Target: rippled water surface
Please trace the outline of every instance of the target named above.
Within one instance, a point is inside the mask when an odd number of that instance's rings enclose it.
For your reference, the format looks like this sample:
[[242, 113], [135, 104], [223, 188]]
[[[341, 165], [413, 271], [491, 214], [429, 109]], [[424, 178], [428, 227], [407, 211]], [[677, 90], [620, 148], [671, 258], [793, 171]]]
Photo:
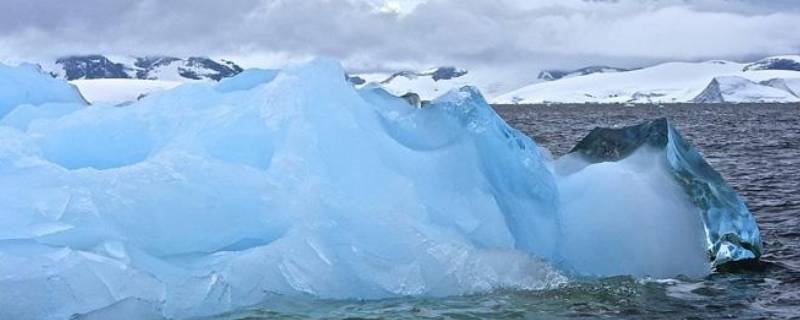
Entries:
[[554, 318], [705, 319], [734, 318], [753, 319], [800, 318], [800, 105], [723, 105], [711, 106], [689, 105], [651, 106], [565, 105], [561, 106], [497, 106], [496, 110], [513, 126], [534, 138], [537, 143], [548, 148], [557, 156], [564, 154], [595, 126], [609, 127], [629, 125], [661, 117], [668, 117], [685, 137], [699, 148], [705, 157], [737, 190], [744, 197], [759, 223], [766, 250], [762, 269], [733, 273], [715, 273], [704, 279], [639, 280], [626, 277], [577, 280], [560, 289], [528, 292], [520, 291], [502, 291], [472, 296], [444, 298], [403, 298], [375, 301], [321, 301], [301, 299], [275, 299], [268, 304], [243, 313], [228, 315], [224, 319], [320, 318], [343, 319], [414, 319], [419, 318], [442, 319], [550, 319]]

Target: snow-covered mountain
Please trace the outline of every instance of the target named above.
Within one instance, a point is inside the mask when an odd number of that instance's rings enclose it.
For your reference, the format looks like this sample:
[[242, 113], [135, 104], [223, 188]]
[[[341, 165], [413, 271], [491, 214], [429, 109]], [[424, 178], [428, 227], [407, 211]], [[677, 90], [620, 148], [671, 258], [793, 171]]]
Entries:
[[391, 72], [352, 73], [347, 76], [348, 80], [359, 88], [369, 85], [378, 85], [394, 95], [401, 96], [411, 93], [418, 95], [421, 100], [429, 101], [453, 89], [458, 89], [465, 86], [476, 86], [485, 97], [489, 98], [497, 96], [527, 83], [531, 78], [521, 80], [516, 78], [511, 74], [502, 73], [498, 70], [492, 69], [466, 69], [450, 66], [444, 66], [427, 69], [422, 71], [402, 70]]
[[89, 102], [93, 104], [103, 103], [104, 104], [119, 104], [134, 101], [142, 97], [155, 92], [171, 89], [182, 84], [184, 82], [176, 81], [153, 80], [129, 79], [125, 78], [121, 79], [83, 79], [70, 81], [70, 83], [77, 87], [83, 97]]
[[[345, 77], [358, 88], [377, 84], [396, 96], [406, 96], [415, 100], [430, 101], [450, 90], [468, 85], [477, 87], [493, 103], [678, 103], [795, 102], [800, 101], [800, 56], [785, 55], [765, 58], [754, 62], [741, 63], [721, 60], [698, 62], [671, 62], [639, 69], [628, 69], [604, 66], [592, 66], [571, 71], [547, 70], [539, 73], [538, 79], [531, 78], [513, 79], [494, 70], [468, 70], [452, 66], [436, 67], [421, 71], [403, 70], [393, 72], [351, 73]], [[181, 58], [165, 56], [131, 57], [115, 57], [99, 55], [63, 57], [43, 68], [55, 77], [68, 80], [79, 88], [86, 99], [93, 103], [122, 103], [153, 92], [171, 88], [185, 82], [202, 81], [218, 81], [240, 73], [244, 70], [233, 62], [199, 57]]]
[[741, 63], [719, 60], [692, 63], [686, 62], [672, 62], [629, 71], [607, 72], [571, 76], [552, 81], [535, 83], [498, 96], [491, 101], [498, 104], [511, 103], [664, 103], [693, 102], [699, 103], [776, 102], [800, 102], [798, 83], [800, 83], [800, 56], [781, 56], [767, 58], [751, 63]]
[[800, 56], [796, 55], [790, 55], [788, 56], [779, 56], [766, 58], [750, 64], [744, 67], [744, 71], [773, 70], [779, 70], [800, 71]]
[[560, 79], [587, 75], [597, 73], [608, 73], [630, 71], [631, 69], [620, 68], [616, 67], [602, 66], [590, 66], [571, 71], [559, 70], [546, 70], [539, 72], [538, 79], [546, 81], [552, 81]]
[[181, 58], [166, 56], [125, 57], [110, 57], [102, 55], [83, 55], [58, 58], [53, 64], [44, 64], [43, 67], [55, 77], [70, 81], [75, 80], [106, 79], [129, 79], [175, 81], [210, 80], [218, 81], [224, 78], [230, 77], [240, 73], [243, 69], [233, 62], [226, 60], [216, 60], [205, 57], [197, 57]]
[[206, 81], [219, 81], [241, 73], [243, 69], [235, 63], [224, 59], [216, 60], [205, 57], [198, 57], [180, 58], [168, 56], [147, 56], [141, 57], [94, 55], [73, 56], [61, 57], [50, 63], [41, 63], [42, 69], [56, 78], [68, 81], [77, 87], [86, 100], [92, 103], [102, 103], [117, 104], [132, 101], [142, 96], [157, 91], [173, 88], [185, 82]]
[[430, 100], [448, 91], [449, 89], [470, 83], [469, 71], [451, 66], [438, 67], [422, 71], [404, 70], [391, 73], [373, 73], [349, 75], [348, 80], [359, 88], [370, 83], [378, 84], [389, 92], [398, 96], [402, 96], [409, 93], [417, 94], [422, 100]]

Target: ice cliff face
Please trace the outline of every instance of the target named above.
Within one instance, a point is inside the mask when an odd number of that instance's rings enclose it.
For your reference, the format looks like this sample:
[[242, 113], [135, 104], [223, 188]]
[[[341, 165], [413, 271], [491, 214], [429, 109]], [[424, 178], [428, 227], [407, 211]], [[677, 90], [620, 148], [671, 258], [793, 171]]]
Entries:
[[[0, 81], [25, 83], [3, 98], [8, 110], [0, 124], [0, 319], [59, 319], [120, 313], [172, 318], [214, 315], [254, 305], [277, 296], [308, 296], [326, 298], [378, 298], [411, 295], [442, 296], [508, 288], [535, 290], [564, 284], [570, 275], [703, 276], [709, 272], [707, 250], [711, 250], [718, 261], [758, 257], [757, 227], [735, 194], [670, 127], [652, 126], [658, 144], [591, 136], [571, 156], [553, 163], [530, 138], [508, 126], [471, 86], [453, 90], [417, 108], [377, 86], [354, 89], [337, 62], [320, 60], [281, 70], [248, 70], [218, 83], [193, 83], [154, 93], [128, 105], [84, 105], [69, 85], [32, 70], [0, 67]], [[593, 141], [611, 141], [622, 150], [597, 154]]]

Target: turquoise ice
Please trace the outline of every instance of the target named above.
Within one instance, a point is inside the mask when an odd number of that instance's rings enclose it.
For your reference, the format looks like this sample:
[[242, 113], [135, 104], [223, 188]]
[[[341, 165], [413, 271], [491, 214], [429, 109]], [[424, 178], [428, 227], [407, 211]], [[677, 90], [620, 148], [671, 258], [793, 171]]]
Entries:
[[684, 192], [702, 220], [706, 242], [705, 246], [711, 257], [714, 266], [720, 266], [728, 262], [755, 259], [761, 256], [763, 250], [759, 230], [755, 220], [742, 199], [703, 158], [694, 146], [688, 143], [666, 119], [658, 119], [634, 126], [616, 129], [599, 128], [594, 130], [574, 147], [570, 154], [592, 163], [619, 162], [644, 149], [654, 149], [656, 155], [664, 166], [659, 168], [659, 161], [650, 161], [650, 169], [667, 171], [672, 179]]
[[447, 296], [508, 288], [534, 291], [563, 285], [572, 275], [701, 276], [711, 271], [706, 250], [714, 252], [715, 263], [759, 256], [760, 242], [753, 218], [729, 186], [672, 129], [653, 132], [669, 135], [669, 143], [648, 149], [629, 142], [630, 157], [583, 159], [575, 155], [552, 161], [536, 143], [504, 122], [472, 87], [453, 90], [417, 108], [375, 86], [354, 90], [336, 61], [317, 60], [280, 70], [251, 70], [215, 85], [195, 83], [152, 94], [124, 106], [85, 105], [76, 89], [30, 67], [0, 67], [0, 83], [15, 83], [2, 89], [0, 129], [0, 318], [64, 319], [76, 314], [113, 314], [114, 310], [136, 310], [142, 314], [178, 318], [214, 315], [258, 304], [277, 295], [369, 299], [402, 296]]

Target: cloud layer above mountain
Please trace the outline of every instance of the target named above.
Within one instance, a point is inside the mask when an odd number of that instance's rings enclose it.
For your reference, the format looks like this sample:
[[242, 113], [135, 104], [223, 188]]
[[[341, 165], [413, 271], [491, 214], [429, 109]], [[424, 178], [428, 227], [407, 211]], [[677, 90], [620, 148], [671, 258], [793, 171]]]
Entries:
[[742, 59], [800, 51], [800, 33], [796, 24], [800, 19], [800, 3], [792, 0], [763, 1], [745, 0], [635, 0], [628, 1], [528, 0], [266, 0], [259, 1], [163, 0], [123, 1], [93, 0], [4, 0], [0, 5], [0, 59], [33, 60], [48, 56], [83, 53], [203, 55], [237, 57], [250, 62], [299, 59], [320, 54], [343, 59], [351, 69], [370, 70], [398, 66], [425, 66], [447, 64], [514, 70], [536, 68], [566, 67], [602, 63], [628, 66], [668, 60], [694, 60], [712, 58]]

